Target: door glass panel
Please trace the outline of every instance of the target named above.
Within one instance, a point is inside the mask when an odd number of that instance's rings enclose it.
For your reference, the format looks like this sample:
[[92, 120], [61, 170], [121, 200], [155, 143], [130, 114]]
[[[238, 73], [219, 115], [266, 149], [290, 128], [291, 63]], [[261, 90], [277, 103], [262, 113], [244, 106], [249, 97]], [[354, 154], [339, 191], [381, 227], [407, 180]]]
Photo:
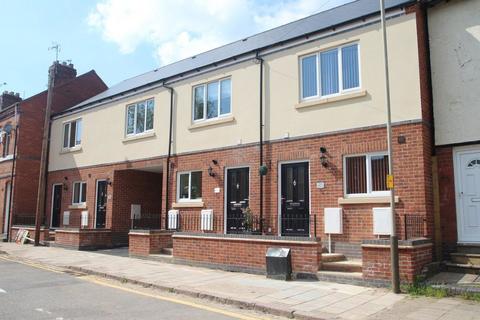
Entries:
[[297, 181], [298, 179], [296, 190], [297, 188], [297, 201], [302, 202], [306, 201], [305, 200], [305, 184], [304, 186], [305, 180], [305, 167], [301, 166], [302, 167], [298, 167]]
[[285, 183], [286, 191], [285, 195], [286, 201], [292, 201], [294, 200], [293, 191], [294, 183], [293, 172], [293, 168], [289, 167], [286, 170], [286, 179]]

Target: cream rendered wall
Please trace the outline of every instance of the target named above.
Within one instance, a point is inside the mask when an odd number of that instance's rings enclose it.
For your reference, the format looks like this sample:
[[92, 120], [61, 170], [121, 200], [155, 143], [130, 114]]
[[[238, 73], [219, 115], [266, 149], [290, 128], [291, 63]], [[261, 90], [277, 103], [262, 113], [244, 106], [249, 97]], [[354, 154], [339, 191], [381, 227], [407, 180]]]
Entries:
[[[120, 162], [155, 157], [166, 153], [168, 136], [168, 118], [170, 94], [166, 89], [157, 89], [144, 94], [114, 102], [52, 121], [49, 161], [49, 171], [102, 164]], [[125, 141], [126, 105], [149, 98], [154, 98], [155, 102], [154, 121], [154, 129], [155, 135], [139, 140]], [[66, 153], [62, 153], [63, 135], [63, 124], [81, 117], [83, 128], [81, 150]]]
[[[322, 40], [265, 56], [265, 140], [284, 139], [285, 132], [294, 137], [381, 124], [385, 124], [382, 46], [379, 23]], [[52, 140], [50, 156], [50, 171], [62, 169], [118, 162], [162, 156], [167, 153], [169, 99], [169, 92], [162, 88], [151, 92], [66, 117], [54, 120], [52, 127]], [[175, 90], [175, 104], [173, 136], [173, 153], [184, 153], [258, 142], [259, 94], [259, 65], [250, 60], [239, 64], [172, 84]], [[366, 89], [366, 96], [299, 109], [295, 108], [299, 101], [299, 55], [357, 40], [360, 45], [362, 91]], [[421, 119], [418, 59], [415, 16], [411, 14], [390, 20], [388, 27], [393, 117], [394, 121], [416, 120]], [[192, 87], [196, 85], [230, 76], [232, 83], [232, 114], [229, 121], [196, 128], [192, 126]], [[125, 111], [127, 103], [155, 96], [155, 137], [124, 143]], [[83, 119], [82, 151], [60, 154], [62, 142], [62, 122], [79, 117]]]
[[480, 133], [478, 129], [480, 121], [480, 36], [480, 0], [463, 0], [459, 1], [442, 2], [430, 9], [428, 14], [429, 26], [431, 59], [435, 132], [435, 145], [441, 145], [480, 140]]

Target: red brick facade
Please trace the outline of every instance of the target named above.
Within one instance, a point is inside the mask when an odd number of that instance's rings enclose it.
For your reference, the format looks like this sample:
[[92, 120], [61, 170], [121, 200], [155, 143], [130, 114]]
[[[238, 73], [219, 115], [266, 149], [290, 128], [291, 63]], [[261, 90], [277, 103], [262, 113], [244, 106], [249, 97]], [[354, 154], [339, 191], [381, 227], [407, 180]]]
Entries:
[[101, 248], [108, 248], [112, 247], [112, 234], [109, 230], [105, 230], [79, 229], [75, 229], [62, 229], [56, 230], [55, 235], [55, 245], [57, 246], [76, 249], [83, 250], [95, 250]]
[[317, 273], [321, 265], [321, 246], [319, 241], [309, 241], [279, 240], [256, 238], [237, 238], [217, 237], [213, 235], [209, 237], [189, 235], [175, 234], [173, 238], [174, 255], [175, 259], [198, 262], [227, 269], [233, 269], [237, 268], [241, 270], [265, 272], [266, 266], [266, 260], [265, 255], [268, 248], [273, 247], [286, 247], [291, 249], [292, 269], [293, 273], [302, 273], [313, 274]]
[[[2, 128], [8, 123], [15, 129], [18, 124], [17, 130], [12, 132], [10, 140], [9, 154], [13, 157], [14, 151], [15, 134], [17, 137], [17, 143], [12, 203], [11, 207], [12, 213], [12, 222], [32, 224], [35, 216], [38, 187], [39, 170], [40, 166], [41, 144], [44, 116], [47, 98], [47, 90], [18, 103], [17, 116], [15, 118], [15, 107], [0, 111], [0, 124]], [[66, 70], [70, 77], [66, 79], [66, 74], [60, 74], [60, 80], [54, 88], [52, 108], [53, 113], [62, 111], [105, 90], [107, 87], [93, 70], [74, 79], [76, 72]], [[0, 162], [0, 224], [3, 228], [5, 208], [5, 187], [10, 178], [13, 160]], [[57, 70], [61, 73], [64, 68], [71, 69], [73, 67], [60, 65]], [[0, 153], [4, 147], [0, 146]]]
[[[432, 261], [432, 243], [427, 243], [425, 244], [408, 246], [399, 245], [399, 259], [400, 281], [411, 282], [415, 281], [415, 277], [421, 274], [424, 267]], [[391, 279], [391, 258], [389, 245], [368, 245], [362, 245], [362, 269], [363, 277], [367, 279], [383, 279], [387, 280]]]
[[129, 254], [135, 256], [147, 256], [151, 254], [156, 254], [161, 253], [163, 248], [172, 248], [172, 232], [161, 230], [143, 230], [139, 231], [133, 230], [129, 234]]

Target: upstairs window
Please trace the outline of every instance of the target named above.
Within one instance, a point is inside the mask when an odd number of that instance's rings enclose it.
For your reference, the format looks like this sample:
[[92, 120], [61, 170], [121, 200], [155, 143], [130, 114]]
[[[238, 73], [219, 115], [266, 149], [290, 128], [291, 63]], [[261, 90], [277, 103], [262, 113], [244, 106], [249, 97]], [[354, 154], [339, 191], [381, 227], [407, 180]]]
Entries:
[[199, 121], [213, 119], [230, 114], [231, 112], [231, 79], [224, 79], [218, 81], [212, 82], [194, 87], [193, 92], [193, 121]]
[[349, 44], [347, 45], [305, 56], [300, 59], [301, 83], [301, 96], [302, 100], [340, 94], [352, 90], [358, 89], [360, 86], [359, 61], [359, 51], [358, 44]]
[[81, 144], [82, 128], [82, 120], [80, 119], [76, 119], [78, 120], [71, 121], [64, 124], [63, 141], [63, 148], [65, 149], [72, 148]]
[[74, 182], [73, 185], [73, 193], [72, 204], [77, 204], [75, 205], [81, 204], [85, 204], [86, 202], [86, 189], [87, 185], [86, 182]]
[[179, 202], [184, 201], [201, 201], [202, 195], [202, 171], [192, 171], [190, 172], [183, 172], [178, 174], [177, 191], [177, 199]]
[[126, 135], [128, 136], [145, 133], [153, 130], [154, 116], [154, 99], [150, 99], [133, 104], [127, 106], [126, 117]]
[[345, 191], [346, 195], [388, 195], [388, 189], [386, 183], [388, 172], [388, 155], [382, 153], [380, 154], [370, 154], [350, 156], [345, 157], [344, 168]]

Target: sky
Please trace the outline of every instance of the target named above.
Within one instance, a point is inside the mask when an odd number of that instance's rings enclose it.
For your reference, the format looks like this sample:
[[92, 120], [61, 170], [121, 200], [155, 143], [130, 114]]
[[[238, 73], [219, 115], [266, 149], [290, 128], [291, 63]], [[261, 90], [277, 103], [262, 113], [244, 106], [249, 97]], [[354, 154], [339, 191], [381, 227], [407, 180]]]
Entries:
[[41, 0], [0, 0], [0, 91], [18, 91], [23, 98], [28, 97], [46, 89], [48, 68], [55, 59], [55, 51], [47, 49], [55, 43], [60, 44], [59, 61], [71, 60], [79, 74], [95, 70], [109, 87], [123, 80], [149, 71], [161, 66], [214, 48], [348, 2], [353, 0], [75, 0]]

